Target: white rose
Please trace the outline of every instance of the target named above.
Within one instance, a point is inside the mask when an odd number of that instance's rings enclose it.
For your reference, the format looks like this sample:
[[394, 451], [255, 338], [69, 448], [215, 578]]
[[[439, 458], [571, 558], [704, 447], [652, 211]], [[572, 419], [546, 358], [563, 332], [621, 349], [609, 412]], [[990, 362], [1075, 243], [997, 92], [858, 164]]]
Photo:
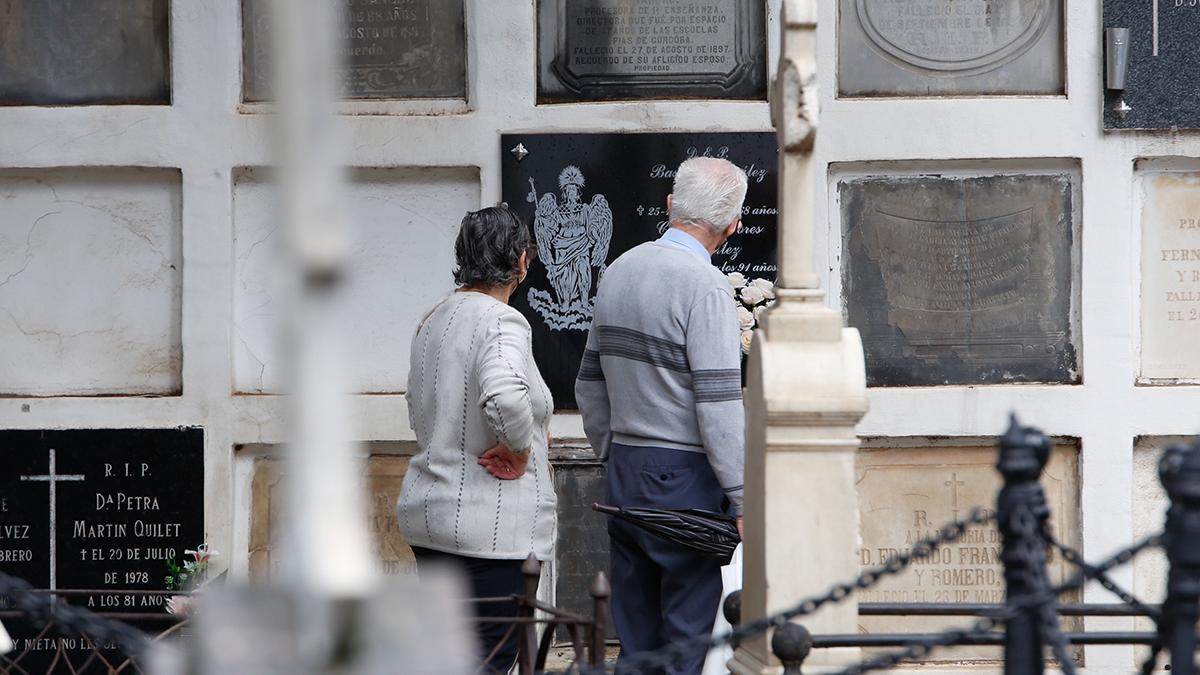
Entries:
[[760, 305], [762, 306], [755, 307], [752, 312], [755, 320], [756, 324], [761, 324], [763, 316], [768, 309], [768, 305]]
[[753, 330], [743, 330], [741, 333], [741, 352], [748, 355], [750, 351], [753, 334]]
[[751, 287], [757, 288], [762, 291], [766, 299], [771, 300], [775, 298], [774, 284], [766, 279], [756, 278], [747, 284]]
[[749, 310], [744, 307], [738, 307], [737, 312], [739, 328], [744, 331], [750, 330], [754, 327], [755, 323], [754, 315]]
[[768, 298], [760, 288], [753, 286], [748, 286], [743, 288], [739, 291], [739, 295], [741, 302], [749, 306], [753, 306], [763, 302]]
[[746, 277], [742, 274], [738, 272], [732, 272], [727, 274], [726, 273], [727, 282], [736, 290], [745, 287], [747, 282]]

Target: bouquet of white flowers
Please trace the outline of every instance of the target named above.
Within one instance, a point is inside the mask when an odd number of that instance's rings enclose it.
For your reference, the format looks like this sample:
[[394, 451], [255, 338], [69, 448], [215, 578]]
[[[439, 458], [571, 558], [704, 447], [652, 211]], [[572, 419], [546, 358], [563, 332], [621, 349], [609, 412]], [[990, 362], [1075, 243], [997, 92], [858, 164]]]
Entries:
[[775, 290], [772, 282], [762, 278], [748, 279], [741, 273], [733, 272], [726, 275], [728, 281], [733, 289], [737, 307], [737, 313], [740, 331], [740, 344], [743, 355], [749, 353], [753, 332], [758, 326], [763, 312], [775, 303]]

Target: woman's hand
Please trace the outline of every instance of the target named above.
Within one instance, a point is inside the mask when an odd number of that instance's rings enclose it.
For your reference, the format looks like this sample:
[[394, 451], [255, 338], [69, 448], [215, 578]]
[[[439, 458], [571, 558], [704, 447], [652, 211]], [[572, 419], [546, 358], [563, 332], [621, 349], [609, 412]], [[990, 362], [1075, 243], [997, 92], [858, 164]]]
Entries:
[[529, 450], [518, 454], [503, 444], [497, 444], [485, 452], [480, 458], [477, 463], [482, 466], [493, 476], [502, 480], [511, 480], [519, 478], [525, 473], [529, 458]]

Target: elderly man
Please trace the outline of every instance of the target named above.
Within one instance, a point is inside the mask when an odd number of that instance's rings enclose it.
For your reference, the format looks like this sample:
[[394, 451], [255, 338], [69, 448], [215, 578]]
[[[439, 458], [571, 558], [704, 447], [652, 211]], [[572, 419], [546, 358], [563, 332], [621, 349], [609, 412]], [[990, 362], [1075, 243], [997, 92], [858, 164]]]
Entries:
[[[744, 421], [740, 383], [740, 336], [732, 290], [723, 274], [711, 264], [711, 255], [738, 229], [748, 180], [741, 169], [723, 159], [691, 158], [680, 165], [667, 203], [670, 227], [660, 239], [632, 248], [610, 265], [599, 286], [592, 326], [576, 384], [576, 395], [587, 436], [598, 456], [607, 460], [609, 501], [618, 506], [684, 509], [729, 510], [741, 520], [743, 487]], [[609, 524], [613, 594], [612, 614], [625, 658], [679, 640], [711, 632], [722, 590], [718, 562], [615, 520]], [[705, 655], [700, 655], [668, 672], [700, 673]]]

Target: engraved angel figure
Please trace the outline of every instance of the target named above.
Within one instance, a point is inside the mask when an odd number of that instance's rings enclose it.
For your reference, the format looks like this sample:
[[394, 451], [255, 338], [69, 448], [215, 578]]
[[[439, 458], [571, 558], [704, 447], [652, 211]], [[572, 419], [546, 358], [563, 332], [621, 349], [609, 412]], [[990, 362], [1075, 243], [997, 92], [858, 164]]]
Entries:
[[612, 212], [604, 195], [596, 194], [589, 204], [580, 199], [585, 180], [581, 171], [574, 165], [563, 168], [558, 180], [562, 196], [561, 204], [552, 192], [538, 196], [530, 177], [531, 191], [526, 199], [536, 204], [534, 227], [540, 258], [547, 270], [547, 277], [557, 298], [540, 289], [531, 289], [529, 295], [530, 306], [540, 313], [552, 329], [587, 329], [590, 325], [592, 310], [593, 266], [603, 272], [612, 233]]

